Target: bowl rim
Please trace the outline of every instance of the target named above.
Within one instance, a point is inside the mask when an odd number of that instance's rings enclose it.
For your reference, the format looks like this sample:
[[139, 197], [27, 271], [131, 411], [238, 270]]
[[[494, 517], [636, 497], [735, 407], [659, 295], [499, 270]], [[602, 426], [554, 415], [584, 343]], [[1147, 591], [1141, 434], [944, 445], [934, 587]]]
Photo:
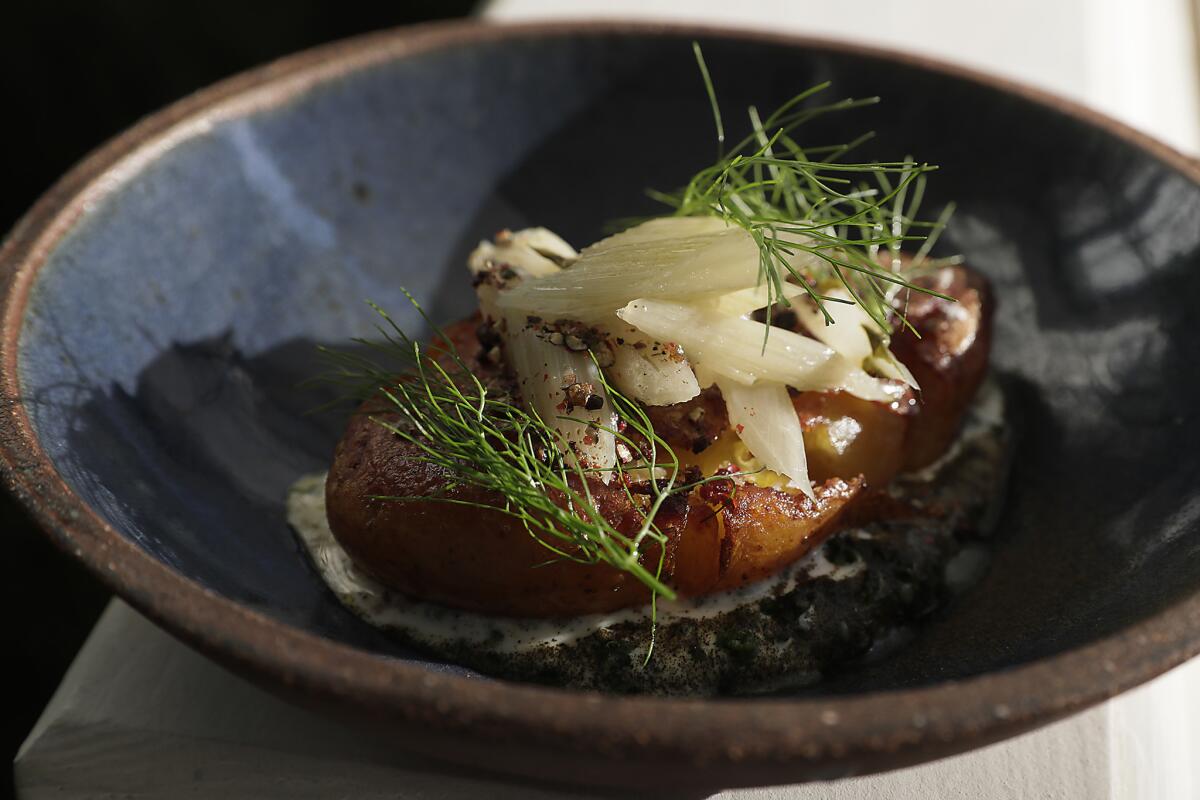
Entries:
[[1200, 590], [1106, 638], [1000, 671], [912, 688], [845, 696], [759, 699], [692, 699], [612, 696], [451, 675], [402, 662], [319, 637], [224, 598], [170, 568], [119, 534], [66, 485], [41, 447], [21, 399], [18, 366], [19, 341], [29, 294], [47, 257], [91, 207], [164, 152], [220, 122], [288, 103], [313, 87], [379, 63], [439, 49], [515, 39], [611, 35], [718, 38], [781, 45], [899, 62], [1009, 94], [1108, 132], [1200, 185], [1200, 163], [1151, 137], [1088, 107], [1033, 87], [935, 59], [836, 40], [715, 26], [614, 20], [572, 20], [498, 25], [473, 21], [431, 23], [367, 34], [310, 49], [223, 80], [152, 114], [85, 157], [38, 200], [0, 246], [0, 399], [0, 468], [7, 488], [53, 541], [144, 614], [206, 654], [270, 684], [296, 689], [320, 700], [416, 729], [494, 744], [517, 740], [571, 758], [595, 757], [684, 765], [694, 777], [719, 773], [726, 785], [760, 783], [821, 773], [876, 771], [944, 756], [1005, 738], [1083, 709], [1159, 675], [1200, 652]]

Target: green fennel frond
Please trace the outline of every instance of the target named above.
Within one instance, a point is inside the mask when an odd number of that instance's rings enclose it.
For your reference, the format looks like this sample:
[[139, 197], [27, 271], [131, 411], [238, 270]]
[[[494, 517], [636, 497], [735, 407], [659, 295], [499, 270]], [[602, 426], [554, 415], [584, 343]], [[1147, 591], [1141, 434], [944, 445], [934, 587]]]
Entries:
[[364, 399], [375, 397], [380, 401], [370, 413], [375, 421], [412, 446], [415, 458], [446, 470], [451, 477], [448, 489], [465, 484], [494, 494], [497, 503], [465, 501], [454, 494], [380, 497], [393, 501], [465, 504], [502, 513], [516, 519], [557, 560], [609, 565], [631, 574], [650, 589], [654, 598], [676, 596], [662, 576], [668, 540], [654, 520], [671, 495], [689, 493], [699, 482], [683, 483], [681, 463], [671, 447], [656, 432], [645, 410], [605, 381], [602, 385], [619, 421], [612, 434], [642, 458], [630, 465], [615, 464], [608, 477], [610, 484], [621, 489], [641, 520], [635, 530], [619, 530], [597, 510], [592, 491], [601, 470], [580, 466], [554, 426], [501, 390], [487, 386], [462, 359], [447, 336], [428, 319], [415, 299], [404, 293], [434, 330], [433, 347], [426, 347], [409, 337], [385, 310], [372, 304], [380, 318], [377, 340], [354, 339], [367, 353], [323, 350], [331, 368], [321, 379], [347, 387], [349, 395]]
[[[753, 105], [748, 110], [751, 131], [728, 150], [724, 149], [725, 129], [711, 76], [698, 43], [692, 44], [718, 131], [719, 156], [715, 163], [695, 173], [684, 187], [674, 192], [651, 191], [650, 196], [672, 207], [675, 216], [716, 216], [749, 232], [760, 252], [759, 281], [768, 288], [768, 321], [775, 305], [791, 305], [781, 286], [789, 279], [803, 287], [829, 323], [833, 322], [825, 303], [847, 301], [826, 293], [838, 286], [866, 311], [883, 332], [891, 329], [890, 316], [895, 313], [907, 324], [894, 302], [899, 291], [915, 290], [951, 299], [911, 281], [917, 269], [935, 264], [925, 259], [953, 210], [952, 204], [934, 222], [917, 218], [929, 173], [937, 167], [908, 158], [897, 161], [845, 162], [842, 157], [873, 137], [870, 131], [842, 145], [801, 146], [795, 135], [797, 127], [828, 114], [877, 104], [879, 97], [848, 98], [821, 105], [807, 102], [831, 86], [827, 81], [800, 92], [763, 118]], [[905, 263], [899, 256], [902, 246], [920, 244], [915, 257]]]

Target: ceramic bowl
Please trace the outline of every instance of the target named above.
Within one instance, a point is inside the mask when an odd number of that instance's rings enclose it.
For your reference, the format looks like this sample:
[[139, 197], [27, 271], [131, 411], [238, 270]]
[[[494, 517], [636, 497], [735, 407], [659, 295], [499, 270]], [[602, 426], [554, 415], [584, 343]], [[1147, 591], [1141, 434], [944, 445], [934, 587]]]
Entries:
[[[500, 27], [460, 24], [396, 30], [310, 51], [226, 81], [154, 115], [93, 154], [58, 183], [10, 234], [0, 254], [3, 294], [1, 447], [7, 484], [54, 541], [152, 619], [212, 656], [273, 688], [369, 725], [371, 741], [546, 779], [677, 786], [768, 783], [866, 773], [977, 747], [1074, 712], [1157, 675], [1200, 650], [1200, 331], [1200, 169], [1175, 151], [1098, 114], [1022, 86], [914, 57], [801, 38], [604, 22]], [[606, 220], [653, 211], [643, 188], [675, 185], [713, 156], [712, 124], [689, 44], [701, 40], [729, 118], [749, 103], [768, 108], [808, 85], [830, 79], [838, 96], [882, 95], [884, 102], [824, 130], [833, 137], [875, 128], [879, 153], [938, 162], [926, 208], [957, 200], [959, 212], [942, 243], [990, 278], [1000, 300], [993, 359], [1019, 424], [1015, 464], [992, 566], [979, 585], [922, 627], [911, 643], [887, 659], [846, 669], [803, 694], [753, 699], [665, 699], [605, 696], [497, 681], [400, 649], [339, 606], [306, 562], [284, 520], [284, 493], [297, 475], [325, 468], [344, 419], [305, 413], [322, 398], [296, 384], [318, 369], [313, 348], [370, 331], [366, 297], [400, 312], [407, 286], [438, 320], [458, 318], [473, 302], [462, 264], [473, 243], [502, 227], [541, 223], [579, 244], [598, 238]]]

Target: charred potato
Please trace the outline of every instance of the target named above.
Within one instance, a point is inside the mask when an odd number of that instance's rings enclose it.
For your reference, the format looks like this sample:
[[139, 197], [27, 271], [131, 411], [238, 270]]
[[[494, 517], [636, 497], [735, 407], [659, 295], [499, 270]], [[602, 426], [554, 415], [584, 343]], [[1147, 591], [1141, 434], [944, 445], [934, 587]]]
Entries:
[[956, 435], [964, 412], [986, 375], [991, 342], [993, 303], [989, 287], [982, 276], [961, 266], [951, 266], [916, 279], [915, 283], [954, 298], [954, 303], [929, 294], [912, 292], [905, 315], [920, 337], [906, 329], [897, 330], [890, 349], [908, 367], [921, 387], [919, 412], [911, 418], [906, 435], [904, 469], [914, 469], [930, 464], [943, 454]]
[[[472, 487], [447, 488], [451, 476], [414, 458], [414, 449], [364, 413], [354, 417], [336, 452], [325, 491], [330, 529], [361, 569], [383, 583], [409, 595], [472, 611], [511, 616], [577, 616], [644, 604], [650, 599], [648, 589], [632, 575], [607, 565], [587, 565], [569, 561], [546, 562], [553, 556], [516, 520], [498, 512], [434, 501], [411, 502], [376, 498], [394, 496], [442, 496], [461, 501], [499, 505], [502, 499]], [[857, 496], [857, 486], [834, 480], [818, 494], [818, 502], [761, 487], [743, 486], [705, 501], [698, 492], [660, 513], [656, 522], [669, 539], [663, 573], [682, 594], [697, 594], [733, 587], [777, 571], [822, 541], [840, 511]], [[632, 533], [643, 519], [620, 485], [589, 481], [599, 511], [622, 532]], [[661, 554], [656, 546], [647, 550], [643, 562], [653, 570]]]

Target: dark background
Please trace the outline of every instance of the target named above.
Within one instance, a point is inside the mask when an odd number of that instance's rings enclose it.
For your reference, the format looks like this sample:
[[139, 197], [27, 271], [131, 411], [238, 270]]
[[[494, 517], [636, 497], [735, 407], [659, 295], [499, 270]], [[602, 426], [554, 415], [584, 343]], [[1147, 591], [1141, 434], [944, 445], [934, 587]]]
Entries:
[[[366, 31], [470, 13], [472, 0], [408, 0], [384, 4], [341, 2], [162, 2], [158, 0], [124, 0], [106, 3], [12, 3], [0, 11], [0, 150], [4, 155], [0, 201], [0, 230], [6, 234], [43, 191], [91, 150], [147, 114], [216, 80], [298, 50]], [[0, 785], [0, 796], [11, 795], [11, 760], [110, 596], [106, 590], [43, 538], [12, 500], [0, 491], [0, 521], [6, 548], [2, 578], [10, 633], [7, 661], [17, 668], [4, 685], [3, 750], [8, 775]]]

